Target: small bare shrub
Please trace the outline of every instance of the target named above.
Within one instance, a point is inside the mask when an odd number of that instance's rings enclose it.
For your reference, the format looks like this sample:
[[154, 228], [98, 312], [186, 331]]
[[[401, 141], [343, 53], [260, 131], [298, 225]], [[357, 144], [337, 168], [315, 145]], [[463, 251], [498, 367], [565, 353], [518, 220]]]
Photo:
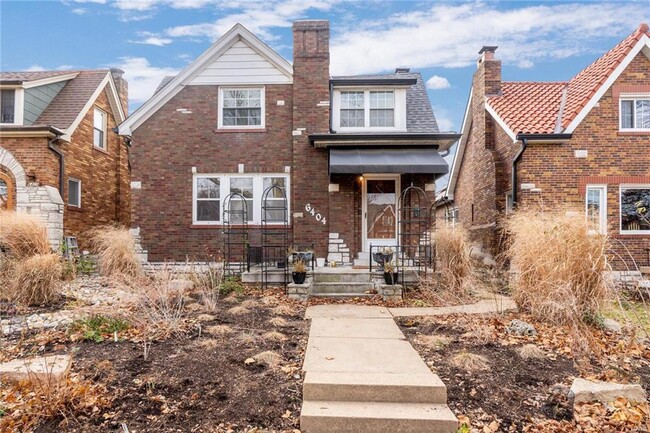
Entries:
[[214, 325], [205, 328], [205, 332], [209, 333], [207, 334], [217, 335], [221, 336], [230, 334], [234, 331], [233, 330], [230, 326], [226, 325]]
[[277, 315], [290, 316], [294, 315], [294, 310], [290, 307], [286, 305], [278, 305], [277, 307], [273, 308], [272, 312]]
[[287, 340], [287, 336], [285, 334], [275, 331], [270, 331], [263, 334], [262, 338], [266, 341], [276, 341], [280, 342], [285, 341]]
[[440, 270], [441, 282], [446, 288], [456, 292], [465, 291], [471, 272], [470, 248], [467, 231], [461, 226], [454, 227], [443, 227], [437, 228], [434, 235], [435, 243], [435, 251], [438, 269]]
[[35, 216], [23, 213], [4, 211], [0, 211], [0, 246], [7, 250], [8, 257], [15, 260], [21, 260], [36, 255], [45, 255], [51, 252], [51, 248], [47, 234], [47, 230], [43, 222]]
[[146, 334], [163, 335], [182, 333], [184, 321], [184, 307], [185, 289], [181, 286], [172, 283], [175, 277], [173, 273], [166, 269], [154, 273], [150, 278], [140, 278], [135, 285], [137, 295], [137, 307], [130, 321], [143, 329]]
[[257, 362], [266, 364], [268, 367], [273, 368], [277, 367], [282, 361], [282, 357], [276, 353], [271, 351], [265, 351], [254, 356], [253, 358]]
[[277, 298], [273, 296], [266, 296], [262, 298], [261, 299], [261, 303], [267, 306], [277, 306], [279, 302]]
[[449, 337], [441, 335], [434, 335], [430, 336], [426, 335], [420, 335], [416, 337], [416, 342], [425, 346], [427, 346], [433, 349], [440, 349], [445, 347], [451, 343], [452, 339]]
[[587, 220], [582, 212], [568, 212], [564, 209], [546, 210], [529, 208], [517, 210], [507, 222], [510, 244], [507, 254], [514, 272], [512, 284], [512, 295], [521, 310], [531, 313], [535, 319], [558, 324], [575, 324], [588, 318], [597, 316], [601, 305], [608, 295], [604, 272], [608, 269], [606, 255], [608, 241], [607, 237], [599, 234], [590, 234]]
[[12, 280], [9, 285], [9, 297], [19, 303], [26, 305], [34, 305], [45, 304], [53, 300], [58, 294], [62, 279], [63, 265], [60, 256], [52, 253], [35, 255], [15, 263], [12, 275]]
[[197, 344], [201, 347], [205, 349], [211, 350], [215, 349], [220, 346], [220, 342], [218, 340], [214, 339], [201, 339]]
[[256, 343], [257, 341], [257, 337], [254, 333], [250, 332], [245, 332], [241, 334], [240, 334], [238, 338], [240, 342], [246, 345], [252, 345]]
[[534, 344], [527, 344], [517, 349], [517, 352], [521, 358], [526, 360], [537, 359], [543, 359], [547, 356], [543, 349]]
[[98, 257], [98, 263], [100, 271], [103, 275], [110, 276], [119, 276], [119, 275], [132, 277], [140, 275], [142, 271], [141, 265], [135, 253], [135, 241], [129, 230], [123, 227], [109, 225], [93, 229], [89, 231], [92, 246]]
[[250, 313], [250, 310], [242, 306], [236, 306], [231, 308], [226, 312], [231, 315], [236, 316], [241, 315], [245, 315]]
[[452, 365], [460, 369], [470, 372], [485, 370], [489, 369], [489, 361], [484, 357], [480, 355], [465, 351], [461, 351], [452, 357], [451, 362]]
[[195, 289], [200, 293], [202, 303], [207, 311], [216, 313], [220, 296], [220, 291], [223, 281], [223, 275], [222, 270], [212, 263], [208, 263], [205, 270], [192, 269], [189, 276], [190, 280], [193, 281]]
[[258, 307], [259, 305], [259, 303], [254, 299], [250, 299], [243, 301], [241, 304], [242, 307], [249, 309], [253, 309]]
[[280, 327], [284, 327], [288, 326], [288, 322], [284, 319], [280, 317], [275, 317], [270, 319], [269, 320], [269, 324], [271, 324], [273, 326]]

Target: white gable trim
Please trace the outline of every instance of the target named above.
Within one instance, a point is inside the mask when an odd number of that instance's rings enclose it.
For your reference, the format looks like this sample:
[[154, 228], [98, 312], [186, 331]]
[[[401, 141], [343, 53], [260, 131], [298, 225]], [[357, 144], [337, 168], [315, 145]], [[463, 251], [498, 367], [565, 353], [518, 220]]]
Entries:
[[611, 87], [616, 80], [629, 65], [639, 52], [643, 50], [644, 54], [650, 58], [650, 38], [644, 34], [623, 60], [596, 92], [575, 118], [571, 121], [564, 132], [567, 133], [573, 133], [577, 127], [602, 97], [607, 90]]
[[226, 51], [236, 42], [241, 39], [247, 44], [275, 66], [285, 75], [292, 80], [293, 76], [293, 69], [290, 63], [285, 60], [241, 24], [236, 24], [193, 62], [185, 68], [165, 86], [148, 100], [125, 121], [119, 125], [119, 135], [129, 135], [172, 98], [205, 68]]
[[506, 123], [497, 113], [490, 105], [487, 99], [485, 103], [485, 108], [488, 113], [494, 118], [501, 127], [513, 141], [513, 143], [517, 141], [515, 132], [510, 129]]
[[42, 79], [35, 80], [29, 81], [24, 81], [22, 87], [26, 89], [55, 83], [62, 81], [67, 81], [75, 78], [80, 72], [70, 72], [72, 73], [59, 75]]
[[114, 116], [118, 124], [124, 121], [126, 117], [122, 107], [114, 81], [110, 72], [109, 71], [100, 83], [73, 122], [65, 131], [65, 133], [62, 137], [63, 140], [70, 141], [73, 134], [83, 119], [86, 114], [95, 103], [100, 94], [106, 87], [108, 84], [109, 92], [109, 101]]
[[468, 101], [464, 115], [461, 131], [463, 132], [452, 164], [452, 168], [449, 181], [446, 190], [446, 194], [449, 200], [454, 200], [454, 193], [457, 180], [462, 162], [467, 141], [469, 137], [470, 130], [470, 126], [472, 123], [471, 108], [473, 96], [473, 87], [470, 92]]

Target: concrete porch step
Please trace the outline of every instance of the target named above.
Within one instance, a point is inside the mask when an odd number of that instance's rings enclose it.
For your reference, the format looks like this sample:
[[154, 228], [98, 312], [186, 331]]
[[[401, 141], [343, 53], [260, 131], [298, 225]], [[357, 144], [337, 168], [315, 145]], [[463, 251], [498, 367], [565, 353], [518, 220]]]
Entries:
[[357, 293], [348, 293], [342, 292], [340, 293], [311, 293], [309, 298], [327, 298], [340, 299], [363, 298], [369, 298], [376, 295], [375, 294]]
[[374, 290], [374, 283], [367, 281], [365, 282], [314, 282], [311, 291], [313, 295], [326, 294], [349, 293], [363, 294], [367, 291]]
[[312, 372], [306, 373], [303, 385], [303, 399], [313, 401], [344, 401], [367, 402], [418, 403], [446, 404], [447, 400], [446, 388], [437, 375], [428, 374], [394, 374], [355, 372]]
[[314, 282], [317, 283], [366, 283], [370, 282], [370, 275], [368, 272], [350, 271], [344, 271], [332, 272], [328, 270], [327, 272], [320, 270], [314, 274]]
[[304, 400], [301, 414], [301, 431], [306, 433], [454, 433], [457, 429], [457, 420], [453, 413], [447, 406], [442, 404], [383, 402], [315, 401]]

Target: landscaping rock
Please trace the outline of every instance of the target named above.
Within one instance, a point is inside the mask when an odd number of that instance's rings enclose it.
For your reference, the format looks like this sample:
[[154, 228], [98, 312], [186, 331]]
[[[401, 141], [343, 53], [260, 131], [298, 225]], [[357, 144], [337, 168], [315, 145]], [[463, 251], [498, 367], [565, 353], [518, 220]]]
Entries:
[[58, 384], [68, 376], [72, 361], [70, 355], [53, 355], [49, 356], [21, 359], [17, 359], [6, 363], [0, 364], [0, 377], [3, 381], [12, 382], [29, 381], [38, 383], [40, 385], [49, 385]]
[[506, 328], [507, 333], [519, 336], [534, 336], [537, 334], [534, 326], [526, 322], [517, 319], [513, 319]]
[[625, 397], [628, 401], [641, 403], [646, 401], [646, 394], [641, 385], [637, 384], [628, 385], [609, 382], [593, 381], [577, 378], [573, 382], [571, 388], [574, 398], [574, 404], [583, 403], [596, 402], [607, 403], [615, 401], [619, 397]]
[[169, 289], [180, 292], [182, 292], [190, 290], [194, 288], [194, 284], [191, 280], [181, 279], [173, 279], [175, 280], [171, 280], [168, 284]]
[[622, 328], [619, 322], [616, 321], [608, 318], [605, 318], [603, 322], [603, 326], [605, 330], [614, 333], [620, 333], [622, 332]]

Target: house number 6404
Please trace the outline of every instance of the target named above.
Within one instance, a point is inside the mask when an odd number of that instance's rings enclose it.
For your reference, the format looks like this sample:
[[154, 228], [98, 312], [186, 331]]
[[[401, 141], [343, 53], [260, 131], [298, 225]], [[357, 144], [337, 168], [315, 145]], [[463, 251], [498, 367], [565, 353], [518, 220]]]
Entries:
[[305, 206], [305, 211], [313, 217], [319, 222], [323, 224], [324, 225], [326, 225], [326, 218], [315, 210], [309, 202]]

